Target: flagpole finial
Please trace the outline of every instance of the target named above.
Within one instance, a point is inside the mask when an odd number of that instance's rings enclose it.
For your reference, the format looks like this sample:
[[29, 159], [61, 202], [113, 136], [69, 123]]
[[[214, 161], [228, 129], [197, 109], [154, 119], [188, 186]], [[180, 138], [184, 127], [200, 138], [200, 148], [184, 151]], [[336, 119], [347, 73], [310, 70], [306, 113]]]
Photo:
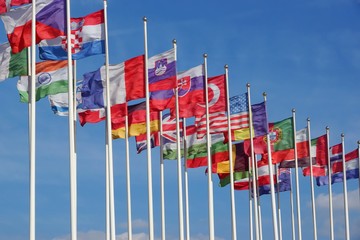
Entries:
[[246, 86], [247, 87], [249, 88], [250, 87], [250, 83], [247, 83]]
[[207, 54], [205, 52], [203, 55], [204, 58], [207, 58]]
[[293, 108], [292, 111], [294, 114], [296, 112], [295, 108]]
[[329, 130], [330, 129], [329, 126], [326, 126], [326, 130]]
[[344, 133], [341, 133], [341, 134], [342, 139], [345, 135]]
[[178, 40], [174, 39], [172, 40], [173, 44], [176, 44], [178, 42], [176, 41]]
[[267, 96], [267, 93], [265, 92], [264, 91], [262, 95], [264, 96], [262, 97], [265, 97]]
[[228, 64], [225, 64], [224, 67], [226, 69], [228, 69], [229, 65], [228, 67]]
[[360, 140], [357, 141], [358, 145], [360, 145]]
[[144, 23], [145, 22], [147, 22], [147, 17], [145, 15], [143, 18]]
[[307, 120], [307, 122], [310, 122], [310, 117], [308, 117]]

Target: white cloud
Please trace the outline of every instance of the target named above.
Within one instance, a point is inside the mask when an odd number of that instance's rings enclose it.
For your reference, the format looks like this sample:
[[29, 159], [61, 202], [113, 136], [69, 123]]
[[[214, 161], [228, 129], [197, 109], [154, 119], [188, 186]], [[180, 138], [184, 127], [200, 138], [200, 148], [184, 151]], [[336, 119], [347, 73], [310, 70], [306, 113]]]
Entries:
[[[348, 194], [348, 206], [349, 210], [355, 210], [360, 211], [359, 189], [355, 189], [357, 190], [349, 191]], [[344, 198], [343, 193], [338, 193], [340, 194], [333, 194], [332, 199], [333, 205], [333, 209], [336, 210], [343, 210], [344, 208]], [[320, 195], [316, 197], [315, 202], [316, 200], [316, 206], [323, 209], [328, 209], [329, 205], [329, 195], [327, 194], [320, 194]]]
[[[101, 231], [91, 230], [87, 232], [78, 232], [77, 237], [78, 240], [98, 240], [105, 239], [105, 233]], [[132, 239], [135, 240], [145, 240], [149, 239], [148, 235], [145, 233], [137, 233], [132, 235]], [[128, 233], [126, 232], [124, 233], [122, 233], [116, 236], [116, 240], [124, 240], [128, 239]], [[53, 238], [52, 240], [71, 240], [70, 234], [65, 236], [62, 236]]]
[[[147, 228], [148, 226], [148, 222], [146, 220], [140, 219], [136, 219], [132, 221], [132, 227], [135, 229], [140, 229]], [[127, 222], [124, 222], [119, 225], [123, 228], [127, 228], [128, 225]]]

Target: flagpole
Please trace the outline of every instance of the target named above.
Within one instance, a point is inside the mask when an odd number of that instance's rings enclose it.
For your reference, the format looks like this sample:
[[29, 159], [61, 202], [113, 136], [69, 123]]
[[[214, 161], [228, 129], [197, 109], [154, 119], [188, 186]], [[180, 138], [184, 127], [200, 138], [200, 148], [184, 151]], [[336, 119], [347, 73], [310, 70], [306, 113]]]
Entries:
[[145, 81], [146, 103], [146, 123], [147, 145], [147, 164], [148, 186], [148, 207], [149, 229], [149, 239], [152, 240], [154, 239], [154, 234], [153, 211], [153, 203], [152, 176], [151, 155], [150, 128], [150, 104], [149, 99], [148, 66], [148, 58], [147, 35], [147, 18], [145, 17], [143, 18], [144, 28], [144, 39], [145, 61]]
[[162, 111], [159, 112], [160, 128], [160, 134], [159, 138], [160, 144], [160, 192], [161, 212], [161, 239], [164, 240], [166, 239], [165, 222], [165, 211], [164, 184], [164, 168], [163, 149], [163, 140], [162, 133], [163, 135], [162, 120]]
[[345, 157], [345, 147], [344, 136], [345, 136], [342, 132], [341, 136], [342, 148], [342, 156], [343, 174], [343, 182], [344, 200], [344, 205], [345, 223], [345, 239], [349, 240], [350, 239], [349, 224], [349, 220], [348, 203], [347, 184], [346, 168]]
[[116, 235], [115, 222], [115, 217], [114, 194], [114, 188], [113, 165], [113, 150], [112, 143], [111, 120], [111, 110], [110, 93], [109, 60], [108, 37], [108, 32], [107, 9], [107, 0], [104, 0], [104, 14], [105, 36], [105, 60], [106, 82], [106, 135], [106, 139], [108, 150], [108, 167], [109, 173], [108, 171], [109, 185], [109, 199], [110, 221], [110, 235], [112, 240], [115, 240]]
[[317, 230], [316, 211], [315, 197], [314, 190], [313, 169], [312, 158], [313, 158], [311, 148], [311, 143], [310, 124], [310, 118], [307, 118], [307, 125], [308, 143], [309, 152], [310, 164], [310, 175], [311, 193], [312, 210], [313, 226], [313, 234], [314, 240], [317, 240]]
[[185, 197], [185, 213], [186, 231], [186, 239], [189, 240], [190, 240], [190, 232], [189, 207], [189, 203], [188, 198], [189, 200], [188, 191], [188, 184], [187, 157], [187, 152], [186, 127], [186, 120], [187, 119], [183, 118], [183, 130], [184, 148], [184, 171]]
[[[282, 223], [281, 214], [280, 201], [280, 197], [279, 184], [276, 185], [277, 189], [276, 193], [277, 197], [278, 214], [278, 221], [279, 225], [278, 223], [279, 235], [279, 240], [282, 240]], [[279, 169], [277, 165], [276, 171], [276, 175], [277, 183], [279, 183], [279, 178], [278, 169]]]
[[71, 30], [70, 13], [70, 0], [66, 0], [66, 23], [67, 23], [66, 27], [67, 31], [67, 48], [68, 70], [68, 85], [69, 117], [68, 116], [69, 124], [69, 146], [70, 168], [70, 207], [71, 211], [70, 215], [71, 221], [71, 240], [77, 240], [77, 174], [76, 169], [77, 167], [75, 151], [74, 121], [73, 98], [74, 91], [73, 87], [72, 66], [72, 45], [70, 40], [71, 38], [71, 33], [70, 28]]
[[205, 87], [205, 94], [206, 116], [206, 122], [207, 150], [207, 159], [208, 175], [207, 173], [208, 181], [208, 199], [209, 207], [208, 205], [209, 217], [209, 238], [210, 240], [214, 240], [215, 239], [214, 228], [214, 224], [213, 193], [212, 173], [211, 148], [211, 139], [210, 135], [209, 118], [209, 108], [208, 97], [209, 99], [208, 90], [208, 85], [207, 64], [207, 53], [202, 56], [204, 57]]
[[296, 199], [297, 213], [298, 233], [298, 239], [301, 240], [302, 240], [302, 236], [301, 219], [301, 209], [300, 198], [299, 183], [298, 164], [297, 144], [296, 143], [296, 121], [295, 114], [296, 110], [294, 109], [292, 109], [293, 125], [293, 133], [294, 145], [294, 149], [295, 169], [295, 174], [296, 194]]
[[254, 209], [254, 214], [255, 220], [254, 218], [255, 224], [255, 239], [258, 240], [260, 239], [259, 222], [259, 216], [257, 203], [258, 203], [256, 191], [257, 191], [256, 176], [255, 170], [256, 171], [254, 148], [253, 136], [252, 117], [251, 101], [250, 92], [250, 85], [251, 84], [247, 83], [248, 102], [249, 114], [249, 132], [250, 136], [251, 156], [252, 176], [252, 186], [254, 194], [253, 193]]
[[230, 113], [229, 92], [229, 88], [228, 84], [229, 80], [228, 65], [224, 65], [225, 71], [225, 77], [226, 91], [227, 111], [227, 119], [228, 137], [228, 141], [229, 161], [230, 185], [231, 210], [232, 235], [232, 239], [235, 240], [237, 239], [236, 222], [235, 198], [234, 189], [234, 175], [233, 177], [234, 169], [233, 164], [232, 145], [232, 141], [231, 124]]
[[30, 174], [30, 217], [29, 221], [30, 225], [29, 227], [30, 229], [29, 234], [30, 240], [35, 240], [35, 223], [36, 219], [35, 214], [36, 214], [35, 210], [36, 206], [35, 202], [36, 188], [35, 182], [36, 180], [36, 160], [35, 156], [36, 152], [36, 117], [36, 89], [35, 91], [36, 85], [36, 0], [32, 0], [32, 32], [31, 37], [32, 41], [31, 50], [31, 82], [30, 86], [29, 121], [29, 127], [30, 125], [29, 134], [30, 160], [29, 166]]
[[128, 224], [128, 239], [131, 240], [132, 240], [132, 216], [131, 197], [131, 186], [130, 181], [131, 183], [130, 172], [130, 158], [129, 153], [130, 155], [129, 144], [129, 134], [128, 130], [129, 128], [128, 119], [128, 115], [125, 115], [125, 135], [126, 155], [126, 176], [127, 194], [127, 198]]
[[[296, 239], [295, 228], [295, 222], [294, 209], [293, 196], [293, 192], [292, 188], [293, 190], [292, 178], [293, 178], [291, 173], [290, 179], [290, 184], [291, 188], [290, 189], [290, 199], [291, 213], [291, 217], [292, 233], [292, 240], [295, 240]], [[290, 171], [291, 172], [291, 168]]]
[[[252, 213], [253, 207], [251, 192], [251, 185], [252, 187], [251, 179], [248, 173], [248, 183], [249, 189], [248, 193], [249, 199], [249, 224], [250, 240], [252, 240], [254, 239], [253, 232], [254, 232], [253, 225]], [[249, 167], [251, 165], [250, 158], [249, 156], [248, 158], [248, 163]]]
[[358, 147], [358, 159], [359, 173], [359, 177], [358, 182], [359, 180], [359, 200], [360, 198], [360, 141], [357, 141]]
[[[184, 233], [183, 204], [183, 196], [182, 177], [181, 156], [180, 132], [179, 117], [179, 112], [178, 85], [175, 89], [176, 119], [176, 133], [177, 155], [177, 166], [178, 188], [178, 206], [179, 228], [179, 239], [182, 240], [184, 239]], [[175, 51], [175, 62], [177, 59], [177, 54], [176, 41], [174, 38], [173, 42], [173, 46]]]
[[327, 158], [328, 176], [328, 182], [329, 200], [329, 212], [330, 230], [330, 239], [333, 240], [334, 240], [334, 234], [333, 217], [333, 213], [332, 194], [332, 176], [330, 156], [329, 149], [329, 128], [327, 125], [326, 129], [327, 141]]
[[[267, 142], [268, 160], [268, 164], [270, 179], [270, 183], [271, 203], [272, 208], [273, 226], [273, 230], [274, 238], [275, 240], [279, 239], [279, 235], [276, 209], [275, 190], [274, 184], [274, 180], [273, 176], [274, 174], [273, 169], [274, 171], [272, 160], [271, 150], [270, 139], [269, 131], [268, 130], [266, 136]], [[265, 92], [263, 94], [265, 105], [267, 100], [266, 97], [267, 96]]]

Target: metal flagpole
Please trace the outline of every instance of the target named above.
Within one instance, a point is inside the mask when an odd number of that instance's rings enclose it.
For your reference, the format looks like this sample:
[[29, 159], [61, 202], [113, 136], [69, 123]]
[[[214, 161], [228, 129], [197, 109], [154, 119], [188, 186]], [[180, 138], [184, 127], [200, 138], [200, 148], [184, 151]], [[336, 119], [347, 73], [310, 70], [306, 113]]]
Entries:
[[295, 232], [295, 222], [294, 211], [293, 194], [293, 186], [292, 181], [293, 183], [292, 176], [292, 172], [290, 168], [291, 175], [290, 178], [290, 199], [291, 213], [291, 217], [292, 233], [292, 240], [295, 240], [296, 239]]
[[208, 199], [209, 207], [208, 205], [209, 217], [209, 238], [210, 240], [214, 240], [215, 239], [214, 228], [214, 223], [213, 194], [213, 190], [212, 173], [211, 168], [212, 170], [211, 151], [211, 140], [209, 122], [209, 108], [208, 97], [209, 99], [208, 92], [208, 85], [207, 64], [207, 53], [202, 56], [204, 57], [205, 87], [205, 93], [206, 115], [206, 122], [207, 152], [207, 159], [208, 175], [207, 173], [208, 181]]
[[271, 195], [272, 214], [273, 216], [273, 224], [274, 238], [275, 240], [279, 239], [278, 232], [277, 216], [276, 212], [275, 193], [274, 183], [273, 174], [273, 167], [271, 154], [270, 137], [268, 132], [266, 136], [267, 142], [267, 146], [269, 162], [268, 164], [269, 168], [270, 181]]
[[[280, 201], [280, 197], [279, 184], [276, 185], [277, 189], [276, 193], [277, 197], [277, 201], [278, 213], [278, 222], [279, 224], [278, 223], [279, 235], [279, 240], [282, 240], [282, 223], [281, 214]], [[279, 183], [279, 178], [278, 169], [279, 169], [277, 165], [276, 170], [276, 175], [277, 183]]]
[[31, 84], [29, 84], [30, 88], [29, 114], [29, 139], [30, 157], [29, 161], [30, 179], [30, 199], [29, 234], [29, 240], [35, 240], [35, 220], [36, 222], [35, 213], [35, 207], [36, 209], [35, 200], [35, 187], [36, 161], [35, 155], [36, 147], [36, 111], [36, 77], [36, 0], [32, 0], [32, 30], [31, 37], [32, 41], [31, 50], [31, 61], [30, 59], [31, 67]]
[[255, 160], [254, 147], [253, 136], [252, 115], [251, 103], [250, 90], [250, 85], [251, 84], [247, 83], [248, 102], [249, 114], [249, 129], [250, 135], [251, 155], [252, 176], [252, 186], [254, 194], [253, 193], [254, 209], [254, 214], [255, 220], [254, 218], [255, 224], [255, 239], [258, 240], [260, 239], [259, 220], [259, 214], [257, 205], [258, 201], [258, 197], [255, 191], [257, 191], [257, 186], [256, 169], [257, 169]]
[[[129, 146], [129, 135], [128, 128], [129, 130], [128, 119], [128, 115], [126, 115], [125, 118], [125, 135], [126, 155], [126, 176], [127, 194], [127, 198], [128, 224], [128, 239], [131, 240], [132, 240], [132, 216], [131, 197], [131, 186], [130, 181], [131, 183], [130, 172], [130, 162], [129, 151], [130, 153]], [[147, 146], [150, 147], [152, 146]]]
[[72, 54], [71, 33], [70, 28], [71, 30], [70, 13], [70, 0], [66, 0], [66, 13], [67, 45], [68, 70], [68, 97], [69, 107], [68, 112], [69, 118], [68, 116], [69, 124], [69, 146], [70, 168], [70, 207], [71, 211], [70, 215], [71, 221], [71, 240], [77, 240], [77, 179], [76, 164], [75, 147], [74, 124], [73, 96], [74, 92], [73, 86], [72, 67]]
[[225, 77], [226, 91], [227, 111], [227, 117], [228, 137], [228, 141], [229, 161], [230, 185], [230, 189], [231, 209], [231, 213], [232, 233], [232, 239], [235, 240], [237, 239], [236, 222], [235, 198], [234, 189], [234, 175], [233, 177], [234, 171], [233, 163], [232, 146], [232, 141], [231, 124], [230, 113], [229, 92], [229, 88], [228, 84], [229, 80], [228, 73], [228, 65], [225, 65]]
[[[175, 93], [176, 115], [176, 133], [177, 155], [177, 166], [178, 188], [178, 199], [179, 229], [179, 239], [182, 240], [184, 239], [184, 226], [183, 213], [184, 215], [183, 208], [183, 197], [182, 176], [181, 155], [180, 133], [179, 116], [179, 110], [178, 89], [178, 85], [175, 89]], [[176, 51], [177, 53], [176, 45], [176, 41], [174, 38], [173, 42], [173, 46], [175, 50], [175, 62], [177, 59]]]
[[327, 158], [328, 182], [329, 200], [329, 212], [330, 230], [330, 239], [333, 240], [334, 240], [334, 234], [333, 217], [333, 213], [332, 194], [332, 174], [330, 157], [329, 148], [329, 128], [327, 125], [326, 129], [327, 141]]
[[312, 210], [313, 226], [313, 234], [314, 240], [317, 240], [317, 230], [316, 211], [315, 197], [314, 190], [313, 169], [312, 158], [313, 158], [311, 148], [311, 143], [310, 124], [310, 118], [307, 118], [307, 133], [309, 153], [310, 165], [310, 175], [311, 193]]
[[297, 213], [298, 233], [298, 239], [301, 240], [302, 238], [301, 219], [301, 207], [300, 198], [299, 183], [298, 164], [297, 144], [296, 143], [296, 126], [295, 109], [292, 109], [293, 125], [293, 132], [294, 146], [294, 150], [295, 170], [295, 174], [296, 194], [296, 199]]
[[358, 178], [359, 184], [359, 200], [360, 198], [360, 141], [357, 142], [358, 146], [358, 159], [359, 173], [359, 180]]
[[110, 221], [110, 235], [112, 240], [115, 240], [116, 235], [115, 230], [115, 217], [114, 194], [114, 188], [113, 165], [113, 151], [112, 144], [111, 121], [111, 104], [110, 99], [109, 66], [109, 60], [108, 39], [108, 35], [107, 12], [107, 2], [108, 1], [104, 0], [104, 14], [105, 36], [105, 60], [106, 82], [106, 131], [106, 138], [108, 157], [107, 159], [108, 161], [109, 194], [109, 199]]
[[[253, 206], [251, 192], [252, 185], [250, 176], [248, 173], [248, 183], [249, 189], [248, 193], [249, 197], [249, 224], [250, 240], [252, 240], [254, 239], [253, 232], [254, 232], [253, 225], [253, 220], [252, 215]], [[250, 167], [250, 157], [248, 157], [248, 164]]]
[[159, 138], [160, 144], [160, 192], [161, 212], [161, 239], [164, 240], [166, 239], [165, 224], [165, 207], [164, 188], [164, 168], [163, 149], [163, 140], [162, 133], [163, 135], [162, 122], [162, 111], [159, 112], [160, 128], [160, 134]]
[[345, 157], [345, 146], [344, 139], [344, 135], [342, 132], [341, 136], [342, 148], [342, 157], [343, 175], [343, 182], [344, 200], [344, 205], [345, 223], [345, 239], [349, 240], [350, 239], [349, 224], [349, 220], [348, 203], [347, 184], [346, 168]]
[[189, 203], [188, 198], [189, 200], [188, 191], [188, 180], [187, 161], [186, 159], [187, 153], [186, 128], [186, 120], [187, 119], [183, 118], [183, 130], [184, 148], [184, 171], [185, 197], [185, 214], [186, 232], [186, 239], [189, 240], [190, 240], [190, 232], [189, 207]]
[[146, 103], [146, 123], [147, 145], [147, 163], [148, 185], [148, 207], [149, 229], [149, 239], [152, 240], [154, 239], [154, 234], [153, 211], [153, 201], [152, 178], [151, 154], [150, 129], [150, 104], [149, 99], [148, 66], [148, 58], [147, 35], [147, 18], [145, 17], [143, 18], [144, 28], [144, 39], [145, 61], [145, 81]]

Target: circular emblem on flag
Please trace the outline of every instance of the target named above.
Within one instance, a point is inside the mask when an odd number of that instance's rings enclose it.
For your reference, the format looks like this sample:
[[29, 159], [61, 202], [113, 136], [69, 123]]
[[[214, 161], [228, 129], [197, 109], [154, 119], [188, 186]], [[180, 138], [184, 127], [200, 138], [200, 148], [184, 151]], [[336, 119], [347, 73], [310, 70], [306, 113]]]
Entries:
[[166, 59], [162, 59], [155, 62], [155, 74], [156, 76], [160, 76], [162, 75], [166, 72], [167, 68], [167, 59], [165, 58]]
[[77, 30], [83, 27], [84, 23], [84, 19], [83, 19], [79, 22], [74, 22], [76, 21], [71, 22], [70, 27], [71, 25], [71, 30], [74, 31], [72, 30]]
[[51, 82], [51, 75], [48, 73], [43, 73], [39, 75], [38, 78], [38, 83], [42, 85], [45, 85]]
[[279, 143], [277, 142], [281, 141], [282, 137], [282, 129], [280, 128], [275, 128], [271, 129], [269, 134], [270, 140], [271, 143], [274, 144]]
[[184, 96], [190, 91], [191, 85], [191, 80], [190, 76], [185, 76], [179, 79], [178, 80], [178, 93], [179, 97], [183, 97]]
[[[208, 86], [212, 91], [213, 95], [210, 101], [209, 102], [209, 107], [210, 107], [216, 104], [218, 101], [220, 97], [220, 90], [216, 84], [214, 84], [210, 83]], [[204, 108], [206, 107], [205, 104], [198, 103], [198, 105]], [[209, 93], [209, 99], [210, 97], [210, 91]]]

